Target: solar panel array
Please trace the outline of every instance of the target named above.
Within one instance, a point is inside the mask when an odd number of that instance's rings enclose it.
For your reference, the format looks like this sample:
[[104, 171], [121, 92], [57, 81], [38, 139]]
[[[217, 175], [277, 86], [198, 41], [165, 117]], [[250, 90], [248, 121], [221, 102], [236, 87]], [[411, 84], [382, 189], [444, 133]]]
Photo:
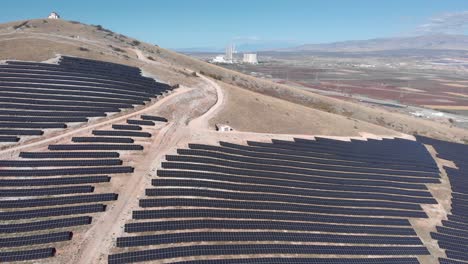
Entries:
[[[0, 65], [0, 144], [9, 144], [20, 142], [21, 138], [28, 136], [42, 136], [45, 129], [64, 129], [70, 124], [87, 122], [90, 118], [105, 117], [108, 113], [119, 112], [125, 108], [132, 108], [136, 105], [142, 105], [166, 91], [172, 89], [169, 85], [156, 82], [150, 78], [142, 76], [138, 68], [111, 63], [63, 56], [58, 64], [15, 61], [9, 61], [5, 64]], [[152, 122], [145, 119], [140, 122]]]
[[[49, 145], [48, 150], [41, 152], [21, 152], [18, 160], [0, 160], [0, 262], [6, 262], [46, 258], [55, 256], [58, 243], [71, 240], [76, 227], [92, 224], [93, 214], [104, 212], [108, 204], [118, 199], [117, 193], [95, 193], [97, 184], [110, 183], [111, 175], [132, 173], [134, 169], [130, 166], [126, 166], [121, 159], [121, 151], [140, 151], [144, 149], [142, 144], [146, 142], [158, 128], [156, 127], [148, 132], [139, 131], [139, 135], [129, 134], [98, 135], [105, 130], [95, 130], [92, 135], [71, 138], [70, 144]], [[118, 104], [129, 104], [124, 107], [143, 103], [169, 87], [141, 76], [138, 69], [114, 64], [64, 57], [58, 65], [35, 63], [12, 62], [0, 66], [0, 87], [18, 87], [18, 91], [27, 91], [21, 87], [25, 83], [30, 90], [36, 92], [45, 91], [46, 96], [35, 97], [55, 102], [51, 96], [60, 94], [66, 102], [74, 107], [63, 106], [58, 109], [52, 103], [39, 109], [25, 110], [20, 107], [0, 112], [0, 128], [3, 121], [12, 121], [8, 127], [46, 127], [52, 121], [51, 126], [65, 126], [57, 121], [65, 122], [77, 117], [82, 118], [105, 116], [106, 109], [85, 107], [82, 111], [76, 111], [81, 107], [75, 103], [73, 95], [80, 96], [79, 104], [87, 100], [104, 105], [109, 104], [111, 100], [120, 100]], [[35, 130], [9, 130], [1, 128], [0, 135], [40, 135], [43, 131]], [[110, 129], [110, 132], [130, 133], [130, 127], [121, 125], [119, 130]], [[0, 104], [0, 109], [8, 107], [12, 104]], [[2, 115], [11, 115], [22, 119], [2, 117]], [[132, 119], [129, 123], [137, 121], [147, 122], [142, 119]], [[119, 105], [112, 111], [119, 111]], [[1, 99], [4, 94], [0, 92], [0, 103]]]
[[[177, 149], [177, 155], [167, 155], [158, 172], [158, 177], [152, 180], [153, 188], [146, 189], [146, 196], [139, 201], [140, 209], [133, 212], [133, 220], [125, 225], [126, 236], [117, 238], [116, 248], [107, 260], [112, 264], [151, 261], [170, 263], [347, 263], [418, 263], [416, 256], [430, 254], [410, 225], [409, 218], [427, 218], [420, 205], [437, 203], [425, 185], [429, 183], [439, 183], [439, 171], [434, 161], [423, 145], [417, 142], [402, 139], [357, 141], [348, 142], [319, 138], [316, 140], [296, 139], [292, 141], [275, 140], [271, 143], [253, 142], [243, 145], [220, 142], [220, 146], [189, 144], [189, 149]], [[355, 255], [352, 259], [339, 259], [339, 255]]]
[[449, 179], [452, 191], [451, 204], [451, 211], [446, 220], [442, 220], [442, 226], [438, 226], [436, 232], [431, 233], [433, 239], [437, 240], [440, 248], [444, 249], [447, 257], [440, 259], [440, 263], [447, 264], [468, 263], [468, 172], [468, 145], [442, 141], [430, 138], [418, 136], [418, 141], [428, 145], [432, 145], [436, 151], [439, 158], [453, 161], [458, 169], [444, 167]]
[[[70, 231], [54, 232], [54, 230], [66, 230], [70, 228], [89, 224], [93, 221], [91, 216], [74, 216], [102, 212], [106, 210], [106, 203], [117, 200], [117, 194], [111, 193], [101, 193], [93, 194], [95, 188], [94, 184], [109, 182], [111, 178], [105, 174], [133, 173], [133, 168], [123, 164], [118, 151], [127, 150], [143, 150], [143, 146], [134, 144], [136, 139], [129, 137], [109, 137], [92, 136], [88, 137], [73, 137], [69, 145], [49, 145], [49, 152], [23, 152], [19, 155], [24, 160], [0, 160], [0, 167], [5, 167], [0, 172], [0, 186], [7, 189], [0, 189], [0, 197], [6, 198], [0, 201], [0, 220], [6, 224], [0, 224], [0, 234], [4, 234], [6, 238], [0, 237], [0, 248], [10, 248], [36, 245], [53, 244], [71, 239], [74, 234]], [[12, 259], [19, 260], [28, 260], [53, 256], [56, 252], [54, 247], [44, 248], [42, 253], [32, 254], [27, 250], [10, 251], [1, 261]], [[103, 150], [114, 150], [111, 152], [103, 152]], [[35, 235], [23, 235], [31, 232]]]

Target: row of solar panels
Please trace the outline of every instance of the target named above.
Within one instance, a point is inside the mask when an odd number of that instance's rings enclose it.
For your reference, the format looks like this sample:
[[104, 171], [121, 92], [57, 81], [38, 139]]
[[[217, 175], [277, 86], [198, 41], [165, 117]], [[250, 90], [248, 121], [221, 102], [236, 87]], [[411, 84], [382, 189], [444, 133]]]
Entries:
[[[154, 189], [153, 195], [173, 198], [178, 197], [204, 197], [216, 199], [231, 200], [241, 200], [246, 202], [255, 201], [283, 202], [304, 204], [326, 206], [354, 207], [358, 208], [362, 207], [377, 208], [399, 209], [416, 210], [421, 210], [420, 204], [383, 201], [378, 201], [373, 199], [369, 200], [354, 200], [357, 198], [350, 200], [339, 198], [324, 198], [296, 196], [289, 196], [274, 194], [242, 192], [234, 192], [214, 190], [192, 189], [170, 189]], [[159, 204], [159, 199], [144, 199], [140, 201], [140, 206], [145, 207]]]
[[[161, 179], [152, 179], [152, 185], [160, 187], [170, 187], [206, 189], [207, 188], [233, 192], [242, 191], [240, 192], [261, 193], [271, 193], [275, 194], [288, 195], [312, 197], [337, 198], [350, 199], [367, 199], [391, 201], [407, 203], [430, 204], [434, 204], [438, 202], [435, 199], [431, 198], [404, 196], [400, 195], [392, 195], [380, 193], [358, 192], [359, 191], [347, 192], [332, 190], [308, 189], [288, 188], [284, 188], [284, 186], [272, 186], [250, 185], [238, 183], [228, 183], [224, 182], [188, 180], [174, 178], [174, 179], [161, 178]], [[161, 189], [146, 189], [146, 196], [156, 196]]]
[[[24, 78], [27, 80], [19, 79], [6, 78], [0, 83], [0, 87], [10, 90], [17, 89], [25, 89], [24, 92], [27, 93], [35, 90], [34, 94], [40, 91], [50, 91], [57, 91], [57, 94], [74, 95], [71, 93], [77, 93], [73, 96], [80, 96], [103, 97], [107, 95], [111, 98], [133, 100], [146, 100], [154, 95], [164, 91], [152, 92], [141, 90], [138, 86], [136, 91], [131, 89], [135, 87], [125, 85], [121, 87], [109, 84], [93, 83], [80, 83], [68, 81], [64, 81], [48, 80], [41, 77], [35, 78]], [[28, 80], [31, 82], [24, 82]]]
[[[440, 183], [439, 179], [435, 178], [428, 174], [423, 174], [419, 172], [410, 173], [406, 172], [396, 172], [379, 170], [375, 170], [371, 168], [354, 168], [309, 164], [292, 163], [288, 162], [281, 165], [266, 164], [259, 160], [252, 159], [246, 162], [234, 162], [227, 160], [213, 159], [213, 158], [167, 155], [166, 160], [171, 161], [189, 163], [194, 163], [207, 164], [240, 169], [282, 172], [319, 176], [346, 178], [356, 179], [383, 180], [406, 182], [429, 183]], [[172, 163], [165, 163], [162, 165], [168, 165]]]
[[195, 260], [175, 262], [178, 264], [341, 264], [345, 263], [352, 264], [419, 264], [417, 258], [375, 258], [303, 258], [279, 257], [274, 258], [268, 257], [263, 257], [256, 255], [249, 258], [223, 259], [211, 259]]
[[[161, 166], [165, 169], [171, 169], [184, 170], [196, 172], [210, 172], [214, 174], [227, 175], [235, 175], [241, 177], [246, 177], [246, 176], [258, 178], [266, 178], [292, 181], [323, 183], [345, 185], [368, 186], [391, 187], [412, 190], [426, 190], [426, 186], [421, 183], [414, 183], [409, 180], [406, 182], [399, 182], [367, 179], [364, 174], [362, 179], [346, 179], [345, 175], [330, 171], [329, 176], [319, 176], [296, 174], [285, 172], [281, 173], [269, 171], [251, 170], [230, 168], [210, 165], [189, 163], [182, 163], [164, 162]], [[405, 190], [395, 190], [401, 193], [405, 193]]]
[[[223, 152], [236, 155], [238, 154], [261, 158], [268, 157], [272, 159], [281, 159], [286, 158], [286, 160], [293, 159], [299, 160], [306, 159], [312, 162], [311, 160], [329, 160], [342, 162], [343, 165], [347, 164], [353, 166], [357, 164], [360, 166], [368, 166], [384, 168], [395, 170], [407, 170], [425, 172], [433, 172], [438, 170], [438, 168], [431, 165], [427, 165], [423, 163], [414, 162], [408, 163], [401, 163], [389, 160], [385, 158], [379, 159], [373, 159], [357, 158], [353, 155], [346, 155], [346, 153], [331, 155], [325, 155], [319, 151], [313, 151], [313, 149], [306, 149], [310, 151], [305, 151], [305, 149], [300, 150], [280, 148], [258, 147], [246, 146], [224, 142], [220, 142], [220, 146], [211, 146], [200, 144], [189, 144], [189, 148], [193, 150], [207, 150]], [[268, 145], [272, 146], [273, 144]]]
[[412, 256], [417, 255], [425, 255], [429, 253], [426, 248], [421, 246], [403, 247], [399, 247], [387, 246], [383, 247], [349, 246], [300, 245], [268, 244], [261, 244], [239, 245], [206, 245], [174, 247], [146, 250], [136, 252], [120, 253], [109, 256], [109, 263], [113, 264], [139, 262], [184, 257], [211, 255], [268, 254], [318, 254], [322, 255], [326, 254], [335, 255], [375, 255], [373, 256], [384, 255], [389, 256], [393, 255], [397, 256], [408, 255]]
[[257, 210], [275, 210], [282, 211], [305, 212], [327, 214], [350, 215], [384, 216], [418, 218], [427, 218], [426, 214], [422, 209], [413, 211], [407, 210], [377, 209], [373, 209], [341, 207], [329, 207], [312, 205], [296, 204], [298, 203], [291, 204], [286, 201], [279, 203], [268, 202], [246, 201], [209, 200], [205, 199], [192, 199], [177, 198], [173, 199], [152, 199], [140, 200], [140, 206], [144, 208], [153, 207], [177, 207], [181, 206], [186, 207], [222, 208]]
[[[309, 254], [360, 255], [410, 256], [429, 254], [407, 219], [428, 217], [419, 204], [425, 202], [436, 203], [424, 183], [439, 183], [438, 169], [433, 169], [427, 159], [427, 151], [418, 143], [398, 140], [393, 147], [390, 140], [382, 144], [372, 143], [375, 152], [384, 153], [390, 149], [395, 153], [411, 146], [417, 147], [421, 158], [417, 160], [417, 152], [413, 152], [413, 162], [400, 161], [396, 158], [390, 162], [396, 167], [386, 170], [386, 164], [365, 160], [363, 155], [356, 159], [355, 147], [344, 147], [338, 150], [339, 144], [326, 140], [321, 145], [333, 144], [333, 152], [325, 147], [317, 148], [300, 143], [300, 152], [294, 147], [295, 143], [275, 142], [256, 147], [222, 143], [222, 147], [190, 144], [190, 150], [178, 150], [179, 155], [169, 155], [157, 174], [161, 177], [152, 181], [153, 188], [146, 190], [146, 195], [152, 197], [139, 200], [140, 210], [133, 211], [133, 221], [125, 225], [125, 231], [133, 235], [118, 238], [115, 253], [109, 256], [109, 263], [125, 263], [161, 260], [170, 263], [168, 259], [189, 257], [226, 259], [225, 255], [278, 254]], [[326, 245], [297, 244], [305, 242], [330, 243]], [[145, 250], [145, 246], [157, 246], [158, 249]], [[344, 166], [336, 156], [345, 157]], [[398, 169], [400, 164], [412, 170]], [[361, 244], [362, 246], [351, 246], [347, 244]], [[357, 165], [352, 168], [346, 168], [351, 164]], [[182, 246], [190, 242], [193, 246]], [[345, 171], [340, 173], [342, 167]], [[332, 165], [326, 163], [332, 161]]]
[[[12, 222], [0, 226], [0, 233], [11, 234], [16, 233], [14, 237], [0, 238], [0, 248], [16, 248], [16, 250], [9, 252], [0, 260], [28, 260], [53, 256], [55, 254], [31, 254], [29, 250], [24, 250], [18, 247], [47, 244], [54, 244], [71, 239], [71, 231], [67, 230], [72, 227], [90, 224], [93, 219], [89, 216], [75, 216], [73, 215], [91, 214], [105, 211], [106, 207], [105, 203], [116, 201], [119, 195], [112, 193], [101, 193], [93, 194], [95, 185], [81, 185], [110, 182], [110, 177], [106, 175], [99, 176], [99, 174], [132, 173], [134, 168], [122, 165], [119, 152], [103, 152], [73, 151], [77, 149], [90, 150], [94, 149], [131, 150], [141, 150], [142, 146], [134, 145], [133, 137], [92, 136], [94, 137], [75, 137], [71, 139], [74, 144], [64, 145], [49, 145], [49, 150], [61, 149], [68, 151], [56, 152], [22, 152], [19, 156], [29, 160], [0, 160], [0, 166], [9, 167], [27, 167], [33, 169], [7, 169], [0, 172], [0, 176], [9, 177], [21, 176], [21, 178], [0, 179], [0, 187], [22, 187], [5, 189], [1, 191], [0, 208], [6, 209], [0, 215], [0, 220]], [[129, 123], [139, 123], [139, 125], [156, 125], [152, 120], [145, 120], [129, 120]], [[119, 127], [112, 127], [118, 132], [125, 133], [133, 131], [123, 130], [125, 126], [140, 127], [136, 125], [130, 124]], [[40, 176], [54, 176], [46, 178], [37, 178]], [[28, 187], [47, 186], [38, 188], [30, 188]], [[45, 168], [43, 167], [60, 167], [58, 168]], [[35, 232], [31, 235], [25, 233]], [[50, 218], [45, 220], [39, 218]]]
[[[276, 157], [266, 158], [261, 158], [228, 154], [229, 153], [222, 153], [209, 151], [186, 149], [178, 149], [177, 153], [181, 155], [202, 157], [207, 158], [211, 158], [211, 160], [216, 161], [213, 159], [221, 160], [225, 160], [233, 162], [239, 162], [259, 164], [292, 167], [296, 167], [312, 169], [320, 169], [335, 170], [353, 172], [362, 172], [360, 173], [370, 172], [378, 174], [384, 174], [414, 176], [420, 176], [431, 177], [434, 175], [427, 172], [422, 172], [397, 169], [380, 168], [373, 166], [366, 166], [365, 164], [353, 163], [336, 160], [323, 159], [311, 160], [312, 163], [304, 163], [304, 161], [273, 159]], [[170, 161], [177, 161], [177, 159], [186, 159], [190, 157], [181, 156], [167, 155], [166, 159]]]
[[[172, 209], [150, 210], [138, 210], [133, 212], [133, 218], [137, 220], [149, 219], [160, 220], [171, 218], [207, 218], [230, 219], [266, 220], [260, 224], [266, 224], [270, 221], [274, 220], [281, 221], [288, 221], [295, 224], [295, 220], [304, 222], [308, 221], [329, 224], [333, 224], [350, 225], [355, 228], [351, 225], [403, 226], [407, 226], [407, 228], [375, 228], [373, 232], [386, 233], [395, 233], [413, 236], [414, 232], [410, 225], [408, 220], [403, 218], [381, 218], [365, 216], [351, 216], [329, 215], [316, 214], [305, 212], [289, 212], [255, 211], [239, 209], [193, 209], [188, 208], [184, 209]], [[134, 223], [128, 225], [132, 227], [136, 226], [158, 230], [160, 223], [163, 228], [162, 221], [151, 223], [147, 222], [141, 223]], [[316, 227], [325, 227], [323, 224]], [[360, 229], [351, 229], [356, 232]], [[332, 229], [340, 225], [334, 225]]]
[[[198, 179], [220, 181], [224, 181], [230, 183], [240, 183], [259, 184], [309, 189], [313, 189], [337, 191], [370, 192], [384, 194], [400, 195], [420, 197], [433, 198], [425, 185], [411, 185], [407, 187], [406, 185], [393, 183], [385, 184], [377, 184], [373, 182], [363, 181], [359, 182], [357, 181], [341, 180], [327, 179], [321, 180], [291, 177], [287, 174], [281, 175], [266, 175], [264, 176], [256, 174], [252, 175], [236, 175], [232, 174], [228, 175], [220, 173], [212, 173], [192, 171], [174, 170], [158, 170], [158, 176], [174, 178]], [[399, 189], [411, 187], [411, 189]]]
[[425, 144], [432, 145], [440, 158], [453, 161], [458, 168], [456, 169], [445, 167], [452, 189], [451, 210], [447, 220], [442, 220], [442, 226], [437, 226], [437, 232], [432, 232], [431, 235], [433, 239], [437, 240], [440, 248], [444, 249], [447, 257], [446, 259], [440, 259], [440, 263], [466, 263], [468, 260], [467, 246], [468, 242], [468, 163], [468, 146], [464, 144], [451, 143], [424, 137], [417, 137], [419, 141]]
[[111, 166], [122, 165], [122, 160], [118, 159], [99, 159], [97, 160], [0, 160], [0, 167], [74, 167], [95, 166]]
[[[0, 115], [0, 136], [0, 142], [14, 143], [19, 141], [22, 136], [38, 136], [43, 134], [42, 129], [62, 129], [67, 128], [67, 123], [77, 123], [88, 122], [89, 118], [106, 116], [108, 112], [118, 112], [123, 108], [132, 108], [136, 105], [142, 105], [156, 96], [172, 88], [167, 85], [158, 83], [152, 79], [141, 76], [139, 69], [122, 65], [112, 64], [77, 58], [63, 57], [59, 64], [52, 64], [14, 61], [10, 61], [5, 65], [0, 65], [0, 104], [0, 109], [4, 109]], [[129, 120], [129, 124], [148, 125], [154, 123], [150, 120]]]

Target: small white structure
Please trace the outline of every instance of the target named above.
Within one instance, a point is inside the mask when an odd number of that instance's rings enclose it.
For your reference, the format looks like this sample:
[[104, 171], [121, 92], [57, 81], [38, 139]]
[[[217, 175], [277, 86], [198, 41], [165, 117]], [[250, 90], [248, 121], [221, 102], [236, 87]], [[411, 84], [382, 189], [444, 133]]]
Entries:
[[258, 64], [257, 54], [249, 53], [247, 53], [243, 55], [243, 62], [245, 63], [254, 64]]
[[49, 14], [48, 19], [60, 19], [60, 17], [58, 13], [54, 12], [53, 12]]
[[217, 131], [222, 132], [226, 132], [233, 131], [233, 128], [227, 125], [221, 124], [216, 124], [216, 127]]
[[217, 56], [210, 61], [213, 63], [228, 63], [228, 61], [226, 61], [224, 55], [219, 55]]

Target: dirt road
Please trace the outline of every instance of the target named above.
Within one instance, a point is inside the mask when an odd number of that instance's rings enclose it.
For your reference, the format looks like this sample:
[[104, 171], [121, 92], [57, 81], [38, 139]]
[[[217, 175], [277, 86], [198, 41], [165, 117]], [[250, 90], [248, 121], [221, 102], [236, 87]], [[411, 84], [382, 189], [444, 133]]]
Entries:
[[205, 113], [201, 116], [191, 121], [189, 124], [190, 129], [195, 130], [208, 130], [210, 129], [209, 124], [209, 120], [215, 116], [221, 110], [225, 103], [225, 97], [223, 89], [214, 81], [202, 75], [199, 76], [208, 84], [215, 88], [216, 92], [217, 99], [215, 105], [214, 105]]

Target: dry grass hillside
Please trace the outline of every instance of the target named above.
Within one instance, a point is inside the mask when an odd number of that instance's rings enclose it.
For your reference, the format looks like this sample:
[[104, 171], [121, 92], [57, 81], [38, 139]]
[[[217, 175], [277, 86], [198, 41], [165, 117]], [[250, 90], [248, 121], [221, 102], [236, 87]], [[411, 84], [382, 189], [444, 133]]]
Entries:
[[226, 102], [225, 106], [214, 118], [210, 120], [210, 124], [213, 126], [219, 123], [231, 125], [236, 130], [256, 132], [261, 133], [318, 135], [320, 134], [332, 136], [342, 135], [359, 136], [359, 131], [373, 131], [373, 133], [381, 135], [398, 135], [398, 133], [386, 128], [346, 117], [333, 114], [283, 100], [244, 89], [220, 82], [218, 82], [225, 91], [226, 97]]
[[[180, 84], [195, 88], [200, 79], [191, 75], [194, 70], [221, 82], [229, 100], [210, 123], [222, 122], [230, 124], [239, 130], [261, 132], [348, 135], [353, 135], [359, 132], [369, 132], [377, 134], [390, 134], [394, 131], [410, 134], [416, 133], [454, 141], [468, 141], [468, 132], [462, 129], [386, 111], [378, 108], [373, 108], [320, 95], [264, 80], [255, 78], [200, 61], [196, 59], [115, 33], [100, 26], [92, 26], [70, 21], [36, 19], [38, 20], [18, 21], [0, 25], [0, 60], [13, 59], [40, 61], [46, 60], [59, 54], [63, 54], [126, 64], [141, 67], [147, 75], [172, 84]], [[143, 53], [144, 59], [140, 58]]]

